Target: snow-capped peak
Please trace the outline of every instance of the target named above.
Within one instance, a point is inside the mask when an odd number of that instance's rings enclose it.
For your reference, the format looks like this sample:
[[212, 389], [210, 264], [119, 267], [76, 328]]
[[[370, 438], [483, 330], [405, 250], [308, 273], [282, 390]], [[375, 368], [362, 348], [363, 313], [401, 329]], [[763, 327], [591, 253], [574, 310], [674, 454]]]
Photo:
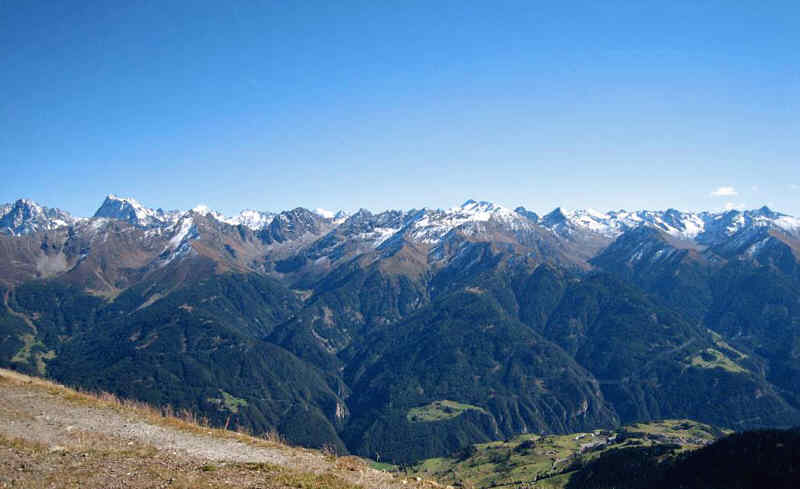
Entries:
[[494, 221], [508, 225], [510, 229], [515, 230], [530, 227], [530, 222], [524, 217], [512, 210], [501, 205], [485, 201], [477, 201], [469, 199], [460, 206], [454, 207], [447, 210], [435, 209], [424, 209], [415, 215], [407, 227], [410, 229], [412, 238], [418, 241], [431, 244], [437, 243], [448, 233], [453, 229], [490, 221]]
[[161, 210], [155, 210], [145, 207], [135, 199], [119, 197], [113, 194], [109, 194], [94, 215], [95, 218], [106, 218], [122, 220], [126, 221], [138, 226], [147, 227], [174, 221], [174, 216]]
[[239, 215], [227, 221], [228, 223], [236, 225], [242, 225], [253, 230], [260, 230], [266, 228], [275, 218], [275, 213], [254, 210], [250, 209], [242, 210]]
[[510, 217], [515, 213], [512, 210], [491, 202], [485, 201], [477, 201], [470, 199], [465, 202], [459, 207], [455, 208], [451, 208], [448, 212], [452, 214], [470, 215], [471, 220], [478, 221], [487, 221], [494, 217], [503, 216]]
[[138, 217], [154, 215], [156, 213], [151, 209], [145, 208], [140, 202], [133, 198], [129, 198], [119, 197], [113, 194], [109, 194], [106, 198], [107, 201], [117, 203], [122, 206], [128, 206], [133, 209]]
[[235, 226], [240, 225], [244, 226], [252, 230], [260, 230], [265, 228], [275, 219], [276, 213], [247, 209], [243, 210], [236, 216], [232, 217], [228, 217], [204, 204], [199, 204], [190, 211], [203, 216], [210, 216], [220, 222]]
[[13, 204], [7, 204], [0, 206], [0, 233], [15, 235], [27, 234], [35, 232], [54, 229], [72, 224], [76, 221], [70, 214], [59, 209], [44, 207], [29, 199], [23, 199], [16, 200]]
[[220, 214], [214, 211], [211, 208], [205, 204], [200, 203], [193, 208], [192, 207], [191, 211], [204, 216], [210, 214], [214, 215], [218, 215]]

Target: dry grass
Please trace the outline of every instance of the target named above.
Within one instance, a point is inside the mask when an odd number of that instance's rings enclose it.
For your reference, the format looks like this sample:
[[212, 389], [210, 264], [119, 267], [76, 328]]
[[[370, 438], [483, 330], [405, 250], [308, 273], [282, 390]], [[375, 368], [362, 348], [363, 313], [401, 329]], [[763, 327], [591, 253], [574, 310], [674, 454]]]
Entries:
[[[111, 393], [105, 392], [93, 392], [80, 389], [69, 388], [42, 378], [30, 377], [20, 373], [0, 368], [0, 383], [9, 383], [43, 389], [49, 393], [55, 395], [75, 404], [110, 409], [123, 413], [133, 414], [152, 424], [164, 427], [177, 429], [193, 433], [231, 439], [257, 446], [272, 448], [290, 448], [279, 434], [275, 432], [270, 432], [259, 438], [252, 436], [244, 427], [237, 427], [236, 431], [211, 427], [206, 417], [199, 417], [192, 411], [185, 409], [175, 412], [171, 406], [158, 408], [140, 401], [121, 398]], [[291, 447], [296, 451], [300, 448]]]
[[89, 449], [58, 449], [20, 439], [0, 436], [0, 488], [20, 487], [33, 489], [58, 487], [63, 488], [95, 488], [120, 487], [140, 488], [219, 489], [247, 488], [278, 489], [358, 489], [362, 486], [350, 483], [332, 473], [316, 474], [294, 470], [268, 464], [224, 464], [216, 465], [204, 464], [163, 454], [147, 447], [120, 448], [106, 445]]
[[350, 456], [344, 456], [342, 457], [338, 457], [335, 461], [335, 466], [340, 469], [344, 470], [353, 471], [364, 471], [367, 467], [367, 463], [362, 459], [358, 457]]
[[0, 446], [21, 450], [26, 450], [32, 453], [43, 453], [48, 451], [48, 447], [42, 443], [30, 442], [21, 438], [10, 438], [0, 434]]
[[[0, 438], [0, 489], [11, 486], [11, 481], [17, 481], [13, 487], [39, 488], [62, 487], [104, 488], [108, 487], [225, 489], [229, 488], [294, 489], [355, 489], [360, 487], [403, 488], [440, 487], [436, 483], [423, 480], [395, 478], [371, 468], [365, 460], [351, 456], [339, 456], [332, 448], [320, 451], [288, 446], [278, 432], [270, 432], [256, 438], [240, 428], [236, 432], [208, 426], [208, 421], [187, 410], [175, 412], [170, 408], [159, 409], [139, 401], [123, 399], [107, 392], [90, 392], [68, 388], [45, 379], [31, 377], [12, 371], [0, 369], [0, 385], [45, 393], [77, 406], [111, 410], [124, 416], [164, 428], [215, 438], [233, 440], [284, 454], [289, 463], [286, 467], [260, 463], [254, 464], [212, 461], [188, 457], [172, 451], [162, 451], [152, 446], [101, 433], [76, 430], [61, 438], [66, 446], [48, 446], [20, 439]], [[0, 414], [7, 419], [36, 421], [16, 408], [0, 404]]]

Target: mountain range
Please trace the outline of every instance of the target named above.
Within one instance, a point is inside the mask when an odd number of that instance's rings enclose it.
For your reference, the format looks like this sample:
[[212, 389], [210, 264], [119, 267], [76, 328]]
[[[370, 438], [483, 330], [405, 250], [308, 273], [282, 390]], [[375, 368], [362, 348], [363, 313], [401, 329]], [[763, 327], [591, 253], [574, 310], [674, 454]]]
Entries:
[[5, 306], [0, 312], [0, 365], [89, 389], [100, 389], [154, 403], [193, 410], [217, 423], [238, 425], [258, 433], [277, 429], [291, 442], [402, 462], [449, 454], [463, 446], [529, 432], [562, 433], [668, 417], [693, 419], [735, 429], [800, 425], [800, 219], [768, 209], [720, 212], [555, 210], [545, 215], [472, 200], [447, 210], [429, 208], [346, 214], [300, 208], [276, 213], [248, 210], [229, 218], [202, 205], [186, 212], [147, 208], [135, 200], [108, 195], [92, 218], [77, 217], [23, 199], [0, 207], [0, 285]]

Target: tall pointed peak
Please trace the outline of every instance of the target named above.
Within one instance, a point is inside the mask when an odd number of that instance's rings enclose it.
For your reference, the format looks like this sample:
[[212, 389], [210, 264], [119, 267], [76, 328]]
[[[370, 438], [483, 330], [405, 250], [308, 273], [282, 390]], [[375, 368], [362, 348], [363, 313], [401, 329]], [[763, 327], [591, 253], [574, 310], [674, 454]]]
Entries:
[[106, 218], [126, 221], [137, 226], [150, 226], [160, 221], [160, 214], [153, 210], [145, 207], [135, 199], [127, 197], [122, 197], [112, 194], [108, 194], [101, 205], [95, 213], [93, 217], [98, 218]]
[[563, 210], [560, 206], [557, 207], [549, 213], [545, 215], [542, 219], [543, 221], [552, 222], [558, 222], [566, 220], [567, 216]]
[[763, 205], [762, 207], [754, 211], [754, 213], [772, 219], [778, 218], [784, 215], [771, 209], [767, 205]]

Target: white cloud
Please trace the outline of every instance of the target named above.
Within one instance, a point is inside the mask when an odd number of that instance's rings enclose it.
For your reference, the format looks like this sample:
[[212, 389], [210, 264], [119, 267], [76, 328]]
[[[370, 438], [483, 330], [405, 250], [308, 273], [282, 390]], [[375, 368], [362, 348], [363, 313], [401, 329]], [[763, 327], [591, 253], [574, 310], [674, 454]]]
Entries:
[[716, 189], [710, 195], [714, 197], [738, 196], [738, 193], [733, 186], [724, 186]]
[[316, 208], [313, 212], [320, 216], [326, 218], [331, 219], [334, 217], [335, 213], [331, 211], [321, 208]]
[[792, 190], [800, 190], [800, 185], [796, 184], [789, 184], [789, 188]]
[[724, 205], [725, 210], [745, 210], [746, 206], [742, 203], [737, 204], [730, 202], [729, 202]]

